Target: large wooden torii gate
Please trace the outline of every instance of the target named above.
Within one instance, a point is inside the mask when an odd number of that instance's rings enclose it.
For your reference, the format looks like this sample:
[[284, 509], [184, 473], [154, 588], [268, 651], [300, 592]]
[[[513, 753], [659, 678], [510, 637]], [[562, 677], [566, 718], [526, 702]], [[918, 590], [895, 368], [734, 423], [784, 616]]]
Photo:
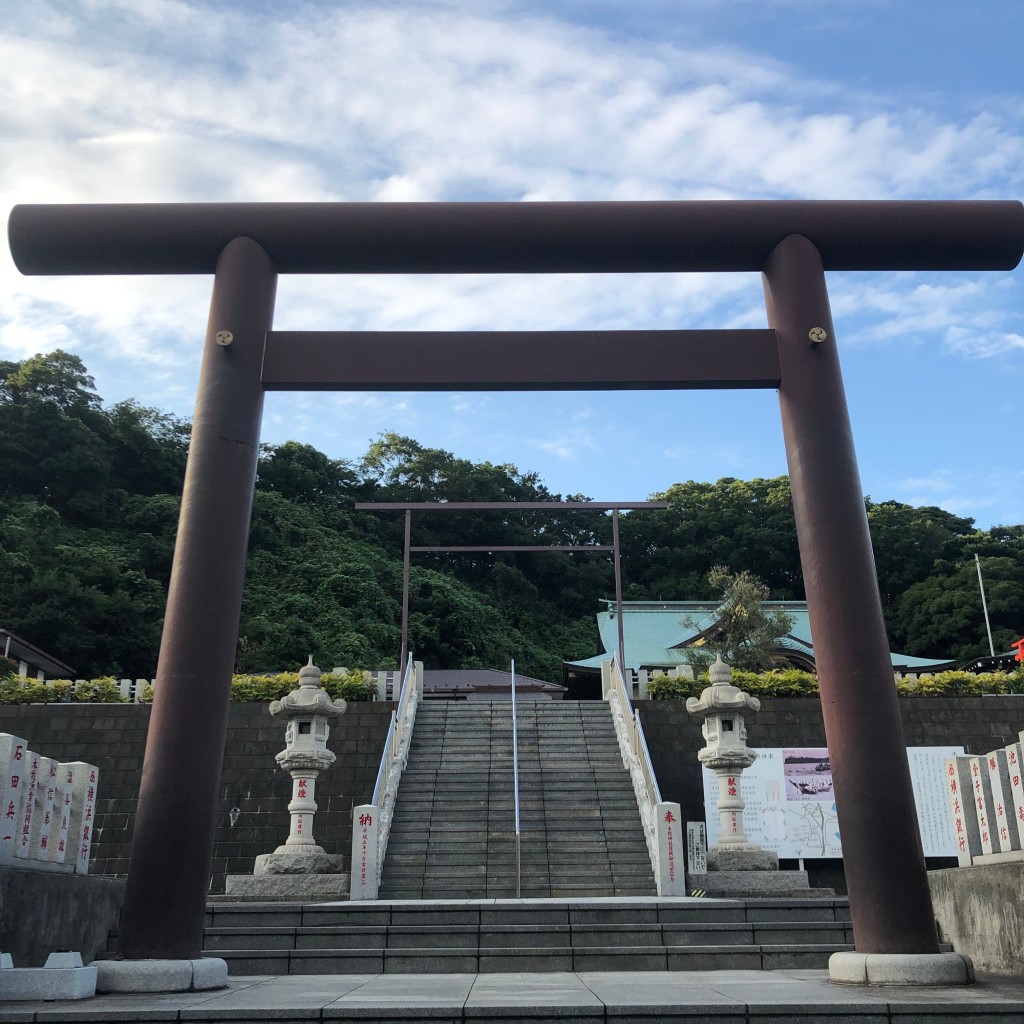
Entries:
[[[857, 952], [930, 953], [938, 949], [884, 624], [825, 282], [825, 270], [1010, 270], [1024, 250], [1024, 206], [1017, 202], [735, 202], [75, 205], [17, 206], [8, 228], [16, 266], [25, 274], [215, 274], [121, 927], [119, 952], [127, 958], [192, 959], [200, 953], [264, 390], [777, 388], [838, 810]], [[278, 273], [689, 272], [761, 272], [769, 324], [764, 330], [446, 333], [292, 333], [271, 331]]]

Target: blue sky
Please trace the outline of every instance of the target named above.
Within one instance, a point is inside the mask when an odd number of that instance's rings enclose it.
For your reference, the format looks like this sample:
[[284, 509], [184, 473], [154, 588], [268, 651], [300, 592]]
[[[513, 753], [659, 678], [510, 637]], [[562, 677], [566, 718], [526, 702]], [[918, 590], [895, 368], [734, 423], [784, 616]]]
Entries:
[[[217, 4], [171, 0], [40, 0], [12, 6], [0, 35], [0, 202], [235, 201], [1020, 198], [1024, 192], [1024, 12], [1018, 2], [766, 0], [595, 0]], [[1007, 274], [830, 274], [829, 285], [864, 488], [873, 498], [939, 505], [984, 525], [1024, 522], [1020, 413], [1024, 384], [1024, 269]], [[772, 392], [268, 395], [263, 440], [304, 440], [339, 458], [358, 458], [379, 432], [393, 430], [465, 457], [535, 469], [554, 492], [636, 501], [677, 481], [779, 475], [786, 470], [776, 399]], [[275, 326], [281, 329], [532, 329], [754, 327], [765, 325], [758, 275], [524, 276], [282, 278]], [[83, 357], [108, 403], [129, 397], [186, 416], [192, 411], [211, 280], [207, 278], [23, 278], [0, 253], [0, 358], [17, 358], [63, 346]]]

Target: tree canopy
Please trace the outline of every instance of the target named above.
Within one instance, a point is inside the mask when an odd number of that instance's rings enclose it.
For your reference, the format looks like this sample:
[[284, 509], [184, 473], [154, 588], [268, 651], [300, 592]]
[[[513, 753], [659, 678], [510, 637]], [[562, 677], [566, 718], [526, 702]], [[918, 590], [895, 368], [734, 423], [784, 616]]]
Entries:
[[[61, 350], [0, 366], [0, 624], [68, 662], [82, 675], [152, 676], [155, 666], [189, 440], [189, 423], [129, 400], [106, 408], [80, 358]], [[395, 665], [399, 646], [402, 516], [354, 512], [356, 501], [559, 501], [535, 473], [506, 464], [477, 463], [390, 432], [374, 440], [359, 460], [338, 460], [298, 441], [261, 447], [237, 660], [240, 672], [291, 669], [312, 652], [322, 667]], [[504, 666], [513, 655], [525, 673], [557, 681], [563, 660], [589, 656], [597, 651], [595, 612], [614, 589], [611, 562], [603, 554], [466, 554], [418, 554], [412, 564], [410, 648], [432, 667]], [[865, 499], [892, 648], [921, 656], [966, 658], [989, 652], [973, 556], [980, 555], [996, 648], [1003, 650], [1024, 631], [1024, 525], [977, 530], [972, 521], [937, 508]], [[655, 497], [668, 501], [667, 511], [635, 511], [621, 516], [625, 597], [663, 601], [714, 597], [709, 571], [718, 564], [762, 579], [771, 599], [802, 599], [803, 588], [788, 479], [674, 483]], [[610, 520], [603, 514], [556, 511], [415, 514], [415, 545], [610, 543]]]

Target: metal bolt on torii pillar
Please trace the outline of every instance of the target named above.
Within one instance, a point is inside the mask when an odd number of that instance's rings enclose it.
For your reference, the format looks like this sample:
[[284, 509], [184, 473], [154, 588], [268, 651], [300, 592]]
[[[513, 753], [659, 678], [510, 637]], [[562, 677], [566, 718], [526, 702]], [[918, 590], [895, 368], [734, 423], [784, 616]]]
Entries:
[[[166, 614], [121, 927], [120, 951], [125, 958], [195, 958], [200, 953], [264, 390], [596, 390], [778, 387], [799, 541], [846, 863], [857, 955], [938, 956], [909, 772], [824, 278], [825, 271], [1013, 270], [1024, 252], [1024, 205], [1018, 202], [705, 202], [40, 205], [14, 207], [8, 227], [16, 267], [28, 274], [212, 274], [215, 282]], [[275, 332], [270, 330], [277, 273], [606, 273], [763, 272], [768, 320], [767, 330], [454, 332]], [[865, 959], [849, 967], [843, 981], [871, 981]], [[909, 964], [905, 978], [923, 979]]]

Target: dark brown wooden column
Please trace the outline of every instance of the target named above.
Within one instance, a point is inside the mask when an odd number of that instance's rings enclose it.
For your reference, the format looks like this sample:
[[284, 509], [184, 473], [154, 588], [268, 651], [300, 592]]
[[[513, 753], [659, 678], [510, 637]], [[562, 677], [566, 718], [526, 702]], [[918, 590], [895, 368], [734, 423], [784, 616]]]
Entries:
[[827, 742], [830, 754], [857, 952], [869, 953], [934, 953], [938, 948], [888, 644], [821, 258], [815, 246], [803, 236], [789, 235], [776, 246], [765, 263], [763, 278], [769, 323], [777, 332], [782, 378], [779, 394], [801, 559], [819, 679]]
[[161, 646], [120, 933], [120, 953], [127, 958], [191, 959], [200, 956], [228, 709], [240, 611], [263, 400], [260, 377], [264, 339], [272, 324], [277, 274], [268, 254], [250, 238], [236, 238], [224, 247], [217, 264]]

